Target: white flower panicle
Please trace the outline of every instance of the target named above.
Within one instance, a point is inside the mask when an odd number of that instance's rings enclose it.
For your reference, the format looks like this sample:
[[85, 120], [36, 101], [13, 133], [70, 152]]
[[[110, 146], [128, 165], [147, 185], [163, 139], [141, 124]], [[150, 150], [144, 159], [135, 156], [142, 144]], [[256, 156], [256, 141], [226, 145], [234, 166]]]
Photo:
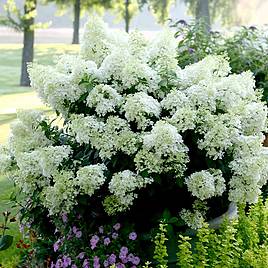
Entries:
[[181, 75], [181, 86], [186, 87], [188, 87], [194, 84], [197, 84], [202, 81], [209, 81], [214, 78], [217, 77], [224, 77], [228, 75], [230, 73], [231, 69], [227, 60], [222, 56], [214, 56], [210, 55], [205, 58], [199, 62], [185, 67], [186, 68], [182, 70]]
[[78, 115], [74, 115], [71, 117], [70, 130], [71, 134], [75, 136], [76, 141], [81, 144], [86, 143], [84, 144], [90, 143], [95, 144], [100, 138], [101, 133], [103, 132], [104, 126], [105, 126], [103, 122], [98, 120], [95, 116], [84, 116], [80, 114]]
[[75, 187], [74, 174], [69, 171], [61, 171], [63, 172], [56, 173], [53, 178], [54, 184], [53, 186], [48, 186], [43, 189], [43, 204], [48, 210], [50, 215], [58, 214], [64, 212], [69, 213], [76, 203], [76, 197], [78, 193]]
[[101, 63], [108, 54], [110, 49], [111, 37], [107, 24], [104, 23], [99, 17], [95, 16], [93, 16], [86, 24], [84, 29], [84, 33], [81, 44], [81, 54], [84, 59], [94, 61], [98, 65], [102, 64]]
[[176, 175], [183, 175], [188, 159], [187, 153], [188, 149], [184, 144], [181, 136], [175, 127], [168, 123], [163, 121], [158, 121], [154, 126], [150, 134], [145, 134], [143, 140], [143, 148], [136, 154], [135, 161], [138, 170], [143, 171], [145, 170], [151, 173], [160, 173], [172, 171], [175, 171]]
[[0, 145], [0, 174], [6, 173], [7, 172], [11, 169], [13, 161], [13, 160], [8, 148], [6, 146], [2, 145]]
[[106, 179], [104, 175], [104, 173], [107, 169], [104, 164], [95, 164], [97, 165], [92, 165], [81, 167], [78, 171], [75, 180], [76, 185], [79, 187], [80, 191], [81, 192], [87, 195], [92, 196], [96, 190], [100, 188], [104, 183]]
[[9, 138], [9, 146], [12, 153], [16, 155], [21, 152], [27, 152], [40, 147], [44, 147], [50, 145], [51, 141], [45, 136], [45, 134], [40, 125], [40, 122], [46, 119], [42, 113], [38, 111], [28, 110], [30, 111], [23, 110], [19, 111], [18, 110], [17, 119], [10, 125], [11, 131]]
[[189, 191], [190, 191], [192, 195], [202, 200], [208, 199], [215, 196], [221, 196], [225, 190], [226, 189], [225, 182], [225, 181], [220, 170], [211, 169], [209, 170], [204, 170], [197, 172], [194, 173], [185, 179], [185, 182]]
[[29, 152], [20, 153], [16, 159], [18, 167], [22, 173], [26, 176], [30, 175], [35, 176], [42, 175], [45, 177], [51, 177], [55, 173], [57, 173], [58, 168], [62, 162], [68, 158], [72, 151], [69, 146], [64, 145], [62, 146], [50, 146], [42, 148], [37, 149], [33, 151]]
[[192, 229], [196, 230], [202, 228], [205, 222], [204, 213], [198, 210], [191, 211], [186, 209], [182, 209], [180, 213], [180, 216], [183, 221]]
[[109, 184], [109, 189], [111, 193], [115, 196], [116, 196], [117, 200], [121, 205], [121, 209], [124, 210], [128, 209], [133, 203], [134, 199], [137, 198], [137, 193], [136, 195], [135, 190], [143, 188], [148, 184], [152, 183], [153, 182], [152, 178], [143, 177], [132, 172], [132, 171], [128, 170], [124, 170], [124, 171], [114, 174]]
[[148, 126], [152, 125], [153, 123], [154, 122], [149, 119], [152, 118], [159, 118], [160, 116], [161, 108], [160, 104], [157, 100], [143, 92], [140, 92], [133, 95], [128, 96], [123, 108], [124, 108], [125, 114], [126, 119], [131, 122], [132, 121], [136, 122], [137, 124], [138, 129], [144, 129]]
[[87, 98], [87, 106], [91, 108], [95, 108], [96, 114], [99, 116], [104, 116], [108, 113], [114, 112], [116, 111], [115, 109], [119, 107], [122, 99], [122, 97], [120, 94], [119, 95], [115, 89], [108, 85], [101, 84], [96, 86], [90, 91], [90, 92]]

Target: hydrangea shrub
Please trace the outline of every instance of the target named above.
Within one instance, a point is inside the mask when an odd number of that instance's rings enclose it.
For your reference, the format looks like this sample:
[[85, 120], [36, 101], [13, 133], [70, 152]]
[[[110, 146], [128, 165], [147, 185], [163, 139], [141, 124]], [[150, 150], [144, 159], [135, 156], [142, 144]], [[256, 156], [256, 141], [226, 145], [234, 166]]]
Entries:
[[261, 93], [256, 90], [252, 73], [232, 74], [228, 61], [222, 56], [208, 56], [201, 61], [181, 69], [177, 63], [177, 42], [172, 32], [164, 30], [153, 40], [148, 40], [139, 32], [135, 31], [129, 34], [111, 31], [102, 20], [95, 17], [86, 24], [80, 53], [74, 56], [64, 55], [58, 58], [54, 66], [31, 65], [29, 69], [32, 87], [37, 91], [42, 101], [53, 109], [63, 123], [61, 127], [50, 121], [45, 115], [35, 111], [22, 111], [11, 127], [11, 133], [8, 145], [1, 149], [0, 166], [16, 183], [24, 193], [28, 220], [34, 225], [38, 225], [40, 232], [44, 231], [43, 219], [55, 227], [65, 213], [71, 219], [82, 222], [89, 235], [98, 224], [116, 222], [131, 222], [140, 233], [148, 233], [156, 226], [164, 210], [169, 210], [172, 216], [180, 216], [192, 228], [201, 227], [203, 221], [219, 215], [227, 208], [230, 202], [241, 203], [255, 203], [267, 181], [267, 154], [262, 145], [267, 124], [267, 108], [261, 100]]

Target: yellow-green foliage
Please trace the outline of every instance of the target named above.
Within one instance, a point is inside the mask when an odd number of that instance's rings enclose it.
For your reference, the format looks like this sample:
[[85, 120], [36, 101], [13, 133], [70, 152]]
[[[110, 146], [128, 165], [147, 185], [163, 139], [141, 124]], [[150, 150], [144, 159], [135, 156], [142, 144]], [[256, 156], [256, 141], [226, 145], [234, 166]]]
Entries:
[[[205, 267], [218, 268], [268, 268], [268, 199], [265, 203], [260, 200], [257, 204], [253, 205], [245, 212], [245, 208], [240, 208], [238, 219], [231, 222], [225, 221], [219, 230], [210, 229], [207, 223], [198, 230], [195, 239], [188, 237], [190, 236], [179, 235], [177, 258], [177, 267], [186, 268], [201, 268]], [[155, 240], [155, 246], [154, 259], [159, 265], [155, 267], [168, 267], [167, 261], [166, 232], [166, 225], [160, 225], [160, 231]]]
[[161, 223], [159, 226], [159, 231], [160, 231], [156, 236], [154, 240], [155, 247], [154, 254], [154, 259], [157, 263], [156, 267], [159, 268], [165, 268], [169, 267], [167, 265], [168, 262], [167, 259], [168, 255], [167, 251], [166, 242], [168, 240], [166, 236], [167, 230], [167, 224], [165, 224]]

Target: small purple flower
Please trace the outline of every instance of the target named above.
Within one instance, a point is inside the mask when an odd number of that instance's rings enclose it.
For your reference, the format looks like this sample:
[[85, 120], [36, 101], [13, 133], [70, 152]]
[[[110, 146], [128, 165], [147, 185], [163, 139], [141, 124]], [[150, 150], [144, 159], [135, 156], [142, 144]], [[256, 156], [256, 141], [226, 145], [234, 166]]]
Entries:
[[111, 241], [109, 237], [106, 237], [104, 240], [104, 245], [106, 245], [106, 246], [110, 244]]
[[122, 258], [120, 258], [122, 262], [122, 263], [126, 264], [128, 261], [127, 255], [126, 257]]
[[191, 55], [192, 54], [196, 51], [192, 48], [189, 48], [188, 51]]
[[74, 264], [70, 267], [72, 268], [76, 268], [78, 267]]
[[116, 263], [116, 255], [115, 254], [111, 254], [108, 259], [109, 264], [112, 265]]
[[79, 255], [75, 258], [80, 259], [82, 260], [85, 256], [85, 252], [83, 252], [79, 253]]
[[77, 238], [81, 238], [82, 236], [82, 232], [81, 231], [77, 231], [76, 236]]
[[116, 268], [125, 268], [125, 265], [121, 263], [117, 263], [116, 266]]
[[117, 223], [112, 227], [117, 231], [121, 228], [121, 224], [119, 223]]
[[99, 257], [95, 256], [94, 255], [94, 260], [93, 267], [96, 268], [100, 268], [100, 266], [99, 259], [100, 261]]
[[137, 234], [135, 232], [131, 232], [129, 235], [129, 239], [132, 240], [136, 240], [137, 238]]
[[75, 225], [74, 227], [73, 225], [72, 230], [75, 235], [76, 233], [78, 230], [78, 229]]
[[89, 268], [89, 260], [87, 259], [85, 259], [83, 263], [83, 268]]
[[58, 259], [55, 265], [55, 268], [61, 268], [62, 266], [62, 260], [60, 259]]
[[103, 267], [108, 267], [109, 265], [109, 263], [106, 259], [103, 264], [105, 266]]
[[94, 249], [95, 249], [97, 244], [99, 240], [99, 237], [96, 235], [95, 235], [91, 238], [90, 242], [92, 251]]
[[21, 224], [19, 228], [19, 230], [22, 234], [24, 232], [25, 226], [24, 224]]
[[122, 247], [119, 254], [119, 258], [122, 260], [126, 258], [127, 258], [128, 250], [128, 248], [124, 247]]
[[125, 254], [126, 256], [128, 253], [128, 248], [126, 247], [121, 247], [120, 252], [121, 253]]
[[128, 258], [128, 262], [134, 263], [133, 262], [133, 261], [135, 257], [132, 253], [130, 253], [127, 258]]
[[73, 236], [70, 232], [67, 236], [67, 240], [71, 240], [73, 237]]
[[134, 260], [133, 258], [132, 262], [134, 265], [138, 265], [140, 262], [140, 258], [136, 256], [135, 258], [134, 256]]
[[62, 267], [65, 268], [69, 266], [70, 266], [72, 261], [70, 257], [64, 256], [63, 255], [62, 261], [63, 259]]
[[54, 253], [55, 252], [57, 252], [60, 246], [60, 240], [59, 240], [57, 241], [53, 244]]
[[65, 213], [61, 213], [63, 214], [61, 215], [63, 223], [67, 223], [68, 219], [67, 213], [63, 212]]
[[105, 227], [101, 226], [99, 228], [99, 233], [102, 234], [104, 233], [104, 228]]
[[113, 239], [117, 239], [118, 237], [118, 233], [112, 233], [112, 237]]

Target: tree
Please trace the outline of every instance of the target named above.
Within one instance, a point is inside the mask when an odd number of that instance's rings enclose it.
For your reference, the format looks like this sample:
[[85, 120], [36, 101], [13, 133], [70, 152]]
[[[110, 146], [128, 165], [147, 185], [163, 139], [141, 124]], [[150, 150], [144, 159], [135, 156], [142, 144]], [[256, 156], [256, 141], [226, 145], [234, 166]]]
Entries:
[[58, 7], [64, 14], [71, 5], [73, 9], [73, 31], [72, 44], [79, 44], [79, 38], [80, 20], [82, 13], [85, 12], [95, 11], [99, 13], [101, 13], [102, 12], [104, 8], [109, 8], [110, 6], [111, 0], [46, 0], [46, 2], [55, 2]]
[[136, 0], [113, 0], [111, 4], [112, 11], [116, 14], [118, 20], [119, 20], [123, 19], [125, 22], [125, 31], [129, 33], [130, 23], [131, 20], [138, 11], [140, 7], [139, 2]]
[[27, 71], [27, 64], [33, 61], [34, 53], [34, 31], [36, 28], [45, 27], [48, 25], [46, 24], [40, 24], [42, 23], [35, 24], [35, 18], [37, 14], [36, 9], [37, 4], [36, 0], [25, 0], [24, 5], [23, 14], [20, 10], [16, 5], [15, 0], [7, 0], [6, 5], [5, 3], [4, 7], [6, 14], [0, 16], [0, 24], [15, 29], [16, 31], [23, 32], [23, 41], [22, 62], [21, 67], [20, 86], [30, 86], [30, 82], [29, 77]]
[[220, 19], [222, 24], [225, 25], [232, 24], [234, 21], [236, 13], [236, 7], [238, 3], [238, 0], [183, 0], [186, 4], [188, 8], [190, 14], [194, 15], [197, 21], [201, 19], [206, 23], [207, 29], [208, 30], [209, 30], [211, 26], [211, 22], [215, 21], [216, 19]]

